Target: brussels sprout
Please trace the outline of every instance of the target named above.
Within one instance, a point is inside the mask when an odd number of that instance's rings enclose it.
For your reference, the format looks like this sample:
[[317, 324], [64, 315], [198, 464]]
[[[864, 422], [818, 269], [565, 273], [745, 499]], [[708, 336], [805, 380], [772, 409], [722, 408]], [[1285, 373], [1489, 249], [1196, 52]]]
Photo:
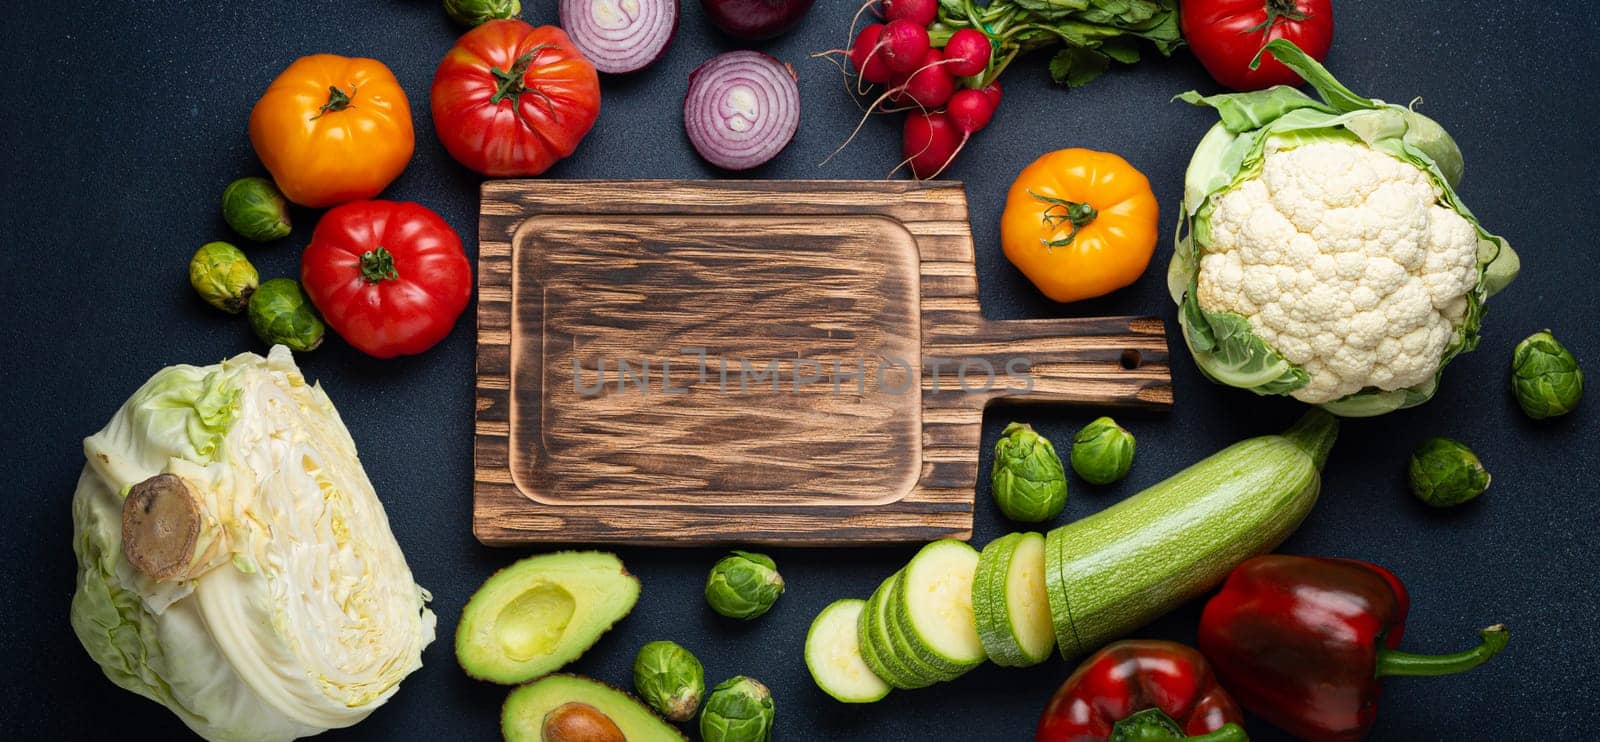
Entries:
[[226, 242], [217, 241], [203, 244], [192, 258], [189, 267], [190, 283], [206, 302], [229, 313], [236, 314], [245, 309], [258, 286], [258, 272], [242, 252], [235, 246]]
[[693, 717], [705, 692], [703, 665], [693, 654], [683, 647], [671, 641], [654, 641], [643, 646], [636, 656], [633, 667], [634, 686], [640, 697], [666, 718], [675, 722], [687, 721]]
[[470, 27], [475, 27], [491, 20], [513, 18], [519, 16], [521, 9], [520, 0], [444, 0], [444, 9], [451, 19], [460, 24]]
[[282, 194], [271, 181], [260, 177], [247, 177], [236, 180], [227, 186], [222, 197], [223, 218], [235, 232], [249, 240], [264, 242], [281, 238], [288, 235], [291, 229], [287, 202]]
[[775, 715], [775, 704], [767, 687], [753, 679], [742, 675], [733, 677], [718, 684], [707, 698], [700, 720], [699, 729], [702, 742], [766, 742], [770, 737]]
[[1555, 339], [1549, 330], [1542, 330], [1521, 341], [1514, 350], [1512, 384], [1518, 404], [1529, 418], [1544, 419], [1564, 415], [1576, 407], [1583, 393], [1582, 372], [1571, 352]]
[[1413, 452], [1409, 465], [1410, 486], [1416, 497], [1432, 507], [1447, 507], [1457, 505], [1473, 499], [1484, 492], [1490, 484], [1491, 477], [1474, 453], [1462, 443], [1448, 438], [1436, 437], [1425, 441]]
[[773, 560], [762, 554], [736, 550], [715, 564], [710, 572], [704, 593], [707, 601], [713, 610], [726, 617], [749, 620], [765, 614], [784, 591], [784, 582]]
[[1011, 423], [1004, 430], [1002, 436], [995, 446], [991, 485], [993, 498], [1005, 516], [1015, 521], [1039, 522], [1055, 518], [1064, 507], [1067, 495], [1067, 485], [1063, 464], [1050, 441], [1037, 433], [1027, 424]]
[[1119, 480], [1128, 474], [1135, 452], [1135, 437], [1111, 418], [1103, 416], [1093, 421], [1078, 432], [1075, 436], [1069, 458], [1072, 467], [1084, 480], [1097, 485], [1105, 485]]
[[321, 344], [326, 327], [313, 311], [298, 282], [288, 278], [276, 278], [262, 283], [249, 300], [249, 317], [257, 335], [268, 345], [281, 344], [295, 351], [311, 351]]

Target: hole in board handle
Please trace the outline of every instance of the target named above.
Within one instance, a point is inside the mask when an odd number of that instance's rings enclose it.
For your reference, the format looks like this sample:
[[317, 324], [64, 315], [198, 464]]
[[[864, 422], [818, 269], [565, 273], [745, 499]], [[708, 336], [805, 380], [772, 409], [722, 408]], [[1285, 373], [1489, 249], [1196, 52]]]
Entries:
[[1137, 369], [1141, 363], [1141, 355], [1138, 350], [1129, 349], [1122, 351], [1119, 361], [1122, 369], [1132, 370]]

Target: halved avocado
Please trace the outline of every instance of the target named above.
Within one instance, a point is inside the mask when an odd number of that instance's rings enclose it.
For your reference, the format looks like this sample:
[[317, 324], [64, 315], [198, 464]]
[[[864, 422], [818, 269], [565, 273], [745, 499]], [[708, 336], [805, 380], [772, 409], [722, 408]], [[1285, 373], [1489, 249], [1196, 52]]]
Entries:
[[502, 733], [507, 742], [685, 742], [686, 738], [674, 727], [657, 716], [631, 695], [599, 681], [577, 675], [555, 674], [546, 676], [512, 691], [505, 702], [502, 713]]
[[641, 585], [614, 554], [600, 552], [562, 552], [528, 557], [494, 574], [476, 591], [464, 608], [456, 633], [456, 654], [461, 667], [472, 677], [502, 684], [516, 684], [550, 673], [575, 660], [617, 621], [629, 613], [637, 601]]

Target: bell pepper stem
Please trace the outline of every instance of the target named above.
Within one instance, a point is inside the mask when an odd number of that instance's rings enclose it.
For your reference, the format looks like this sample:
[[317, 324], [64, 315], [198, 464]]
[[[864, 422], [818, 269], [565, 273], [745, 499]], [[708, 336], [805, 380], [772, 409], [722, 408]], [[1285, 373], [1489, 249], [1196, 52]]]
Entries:
[[1187, 737], [1183, 738], [1184, 742], [1248, 742], [1248, 736], [1240, 725], [1233, 723], [1229, 723], [1208, 734]]
[[1161, 709], [1151, 707], [1134, 713], [1116, 722], [1108, 738], [1108, 742], [1248, 742], [1248, 737], [1238, 724], [1228, 723], [1207, 734], [1192, 736], [1185, 736], [1179, 724]]
[[1503, 650], [1510, 637], [1504, 625], [1497, 624], [1479, 631], [1482, 641], [1478, 646], [1462, 652], [1440, 655], [1422, 655], [1383, 648], [1379, 649], [1375, 666], [1375, 677], [1410, 676], [1437, 676], [1459, 673], [1475, 668]]

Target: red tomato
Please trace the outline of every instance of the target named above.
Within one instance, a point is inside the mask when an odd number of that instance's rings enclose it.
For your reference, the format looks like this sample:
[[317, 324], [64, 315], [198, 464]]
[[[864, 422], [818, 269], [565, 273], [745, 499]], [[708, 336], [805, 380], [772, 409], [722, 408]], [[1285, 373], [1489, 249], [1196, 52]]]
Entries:
[[1274, 39], [1287, 38], [1319, 62], [1325, 59], [1331, 45], [1334, 27], [1331, 0], [1184, 0], [1180, 5], [1182, 31], [1188, 44], [1212, 77], [1226, 87], [1241, 91], [1261, 89], [1279, 84], [1297, 85], [1303, 82], [1299, 76], [1268, 55], [1263, 55], [1258, 69], [1252, 70], [1248, 67], [1264, 45]]
[[533, 27], [522, 21], [509, 19], [486, 22], [463, 35], [439, 65], [430, 92], [432, 115], [437, 133], [448, 152], [466, 167], [490, 177], [535, 176], [572, 153], [597, 120], [600, 104], [598, 74], [561, 29], [551, 26]]
[[377, 358], [420, 353], [446, 337], [471, 297], [472, 270], [456, 233], [438, 214], [416, 203], [374, 200], [350, 202], [333, 208], [322, 216], [302, 257], [302, 280], [305, 290], [330, 327], [353, 346]]

